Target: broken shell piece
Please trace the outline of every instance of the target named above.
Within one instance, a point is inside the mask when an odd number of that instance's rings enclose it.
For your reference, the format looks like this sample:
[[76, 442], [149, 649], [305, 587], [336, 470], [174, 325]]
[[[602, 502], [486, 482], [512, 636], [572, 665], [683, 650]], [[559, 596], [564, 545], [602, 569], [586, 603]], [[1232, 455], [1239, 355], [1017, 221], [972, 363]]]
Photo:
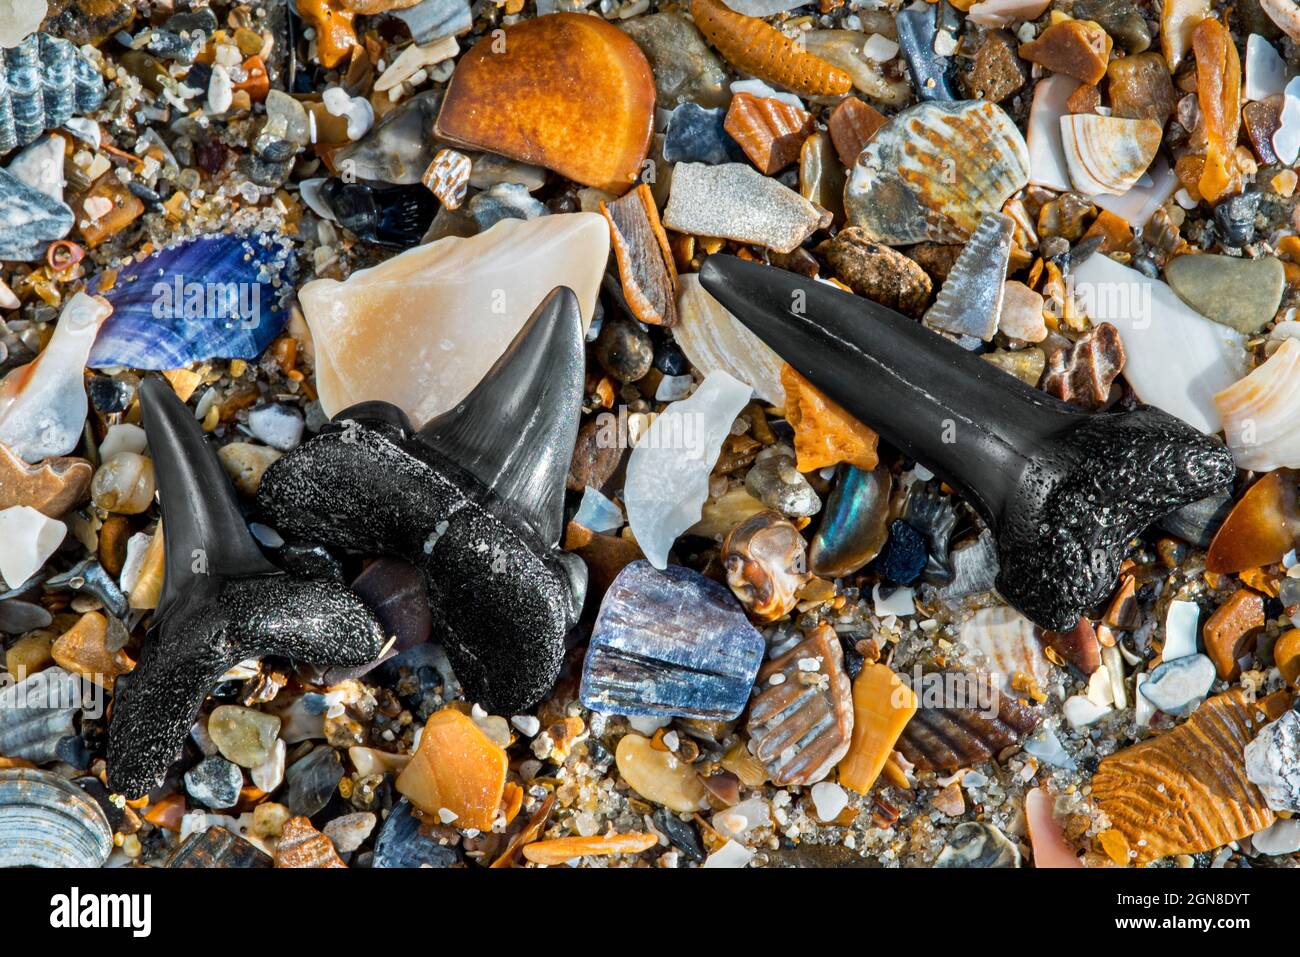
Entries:
[[1062, 826], [1054, 818], [1052, 797], [1044, 787], [1037, 787], [1027, 792], [1025, 798], [1025, 815], [1033, 852], [1033, 861], [1035, 868], [1079, 868], [1083, 865], [1065, 840]]
[[990, 760], [1037, 726], [1040, 716], [1011, 695], [999, 693], [989, 682], [976, 675], [954, 672], [937, 672], [923, 676], [923, 688], [915, 689], [921, 706], [900, 736], [897, 749], [920, 770], [949, 771]]
[[1062, 632], [1054, 631], [1044, 631], [1041, 636], [1044, 645], [1056, 653], [1062, 660], [1078, 669], [1083, 675], [1090, 676], [1101, 667], [1101, 651], [1094, 626], [1087, 618], [1081, 617], [1074, 629]]
[[806, 51], [848, 74], [854, 87], [860, 92], [885, 106], [897, 108], [908, 104], [913, 88], [906, 77], [894, 79], [882, 68], [880, 63], [865, 55], [870, 38], [862, 32], [841, 28], [836, 29], [816, 29], [800, 32], [799, 39]]
[[68, 527], [62, 522], [51, 518], [28, 506], [14, 506], [0, 511], [0, 577], [11, 589], [15, 589], [27, 581], [41, 568], [62, 542]]
[[[933, 864], [934, 868], [1016, 868], [1021, 866], [1021, 855], [1018, 847], [1009, 840], [1003, 832], [993, 825], [986, 822], [967, 822], [958, 825], [950, 832], [947, 842]], [[975, 6], [988, 6], [994, 0], [987, 0]]]
[[1156, 121], [1148, 119], [1131, 119], [1087, 113], [1066, 115], [1061, 118], [1062, 142], [1071, 179], [1075, 188], [1087, 196], [1102, 194], [1121, 194], [1133, 187], [1154, 159], [1162, 138], [1162, 128]]
[[1051, 395], [1089, 410], [1101, 409], [1108, 400], [1113, 382], [1123, 368], [1126, 356], [1122, 341], [1116, 328], [1109, 323], [1102, 323], [1066, 348], [1059, 349], [1051, 354], [1042, 383], [1042, 389]]
[[452, 823], [459, 828], [491, 829], [504, 789], [507, 760], [506, 752], [483, 733], [470, 717], [449, 707], [430, 715], [424, 727], [416, 754], [396, 779], [395, 788], [419, 809], [446, 824]]
[[[1211, 14], [1211, 0], [1168, 0], [1162, 7], [1160, 30], [1161, 47], [1171, 74], [1175, 71], [1192, 45], [1192, 35], [1198, 25]], [[1268, 14], [1270, 7], [1293, 6], [1292, 0], [1261, 0], [1260, 5]]]
[[[1300, 43], [1300, 7], [1292, 0], [1260, 0], [1260, 6], [1271, 20], [1296, 43]], [[1208, 14], [1208, 0], [1201, 0], [1205, 5]]]
[[1136, 853], [1133, 863], [1142, 864], [1175, 854], [1195, 854], [1237, 840], [1271, 825], [1274, 817], [1259, 789], [1249, 780], [1242, 754], [1263, 717], [1261, 704], [1248, 703], [1239, 689], [1207, 700], [1185, 723], [1153, 739], [1144, 741], [1103, 759], [1092, 781], [1092, 796]]
[[482, 39], [458, 60], [435, 126], [435, 135], [453, 143], [500, 153], [526, 163], [544, 166], [580, 183], [620, 195], [630, 189], [640, 172], [652, 138], [655, 97], [654, 79], [644, 54], [630, 37], [601, 18], [562, 12], [513, 24]]
[[822, 393], [790, 366], [786, 364], [780, 377], [786, 394], [785, 416], [795, 433], [794, 442], [798, 471], [806, 473], [828, 466], [844, 463], [866, 470], [874, 469], [878, 462], [876, 433], [856, 420], [837, 404]]
[[323, 409], [329, 416], [362, 401], [385, 400], [403, 409], [417, 428], [462, 401], [509, 346], [539, 302], [557, 285], [568, 286], [577, 296], [584, 330], [590, 323], [609, 248], [608, 225], [596, 213], [555, 214], [531, 220], [507, 219], [471, 238], [449, 237], [408, 250], [376, 266], [353, 272], [345, 282], [320, 278], [303, 286], [298, 292], [316, 353], [316, 381]]
[[[1271, 41], [1255, 33], [1251, 33], [1247, 38], [1246, 54], [1244, 66], [1244, 83], [1242, 91], [1243, 99], [1247, 101], [1258, 101], [1283, 93], [1292, 72]], [[1298, 9], [1291, 0], [1284, 0], [1292, 10]]]
[[754, 515], [735, 527], [724, 541], [721, 554], [730, 588], [754, 619], [761, 622], [775, 621], [793, 610], [798, 600], [797, 593], [809, 579], [805, 541], [794, 525], [773, 509]]
[[637, 854], [656, 845], [659, 839], [654, 833], [631, 833], [559, 838], [537, 841], [523, 846], [522, 853], [530, 863], [555, 866], [586, 856], [605, 856], [619, 854]]
[[843, 668], [843, 654], [838, 637], [830, 626], [821, 622], [813, 634], [785, 654], [767, 663], [758, 673], [757, 684], [761, 690], [751, 704], [747, 729], [750, 735], [749, 750], [765, 766], [772, 782], [778, 786], [813, 784], [823, 779], [848, 751], [853, 724], [853, 711], [850, 682]]
[[634, 316], [643, 323], [673, 327], [677, 320], [676, 294], [677, 276], [673, 258], [650, 187], [644, 183], [620, 199], [599, 205], [601, 212], [609, 224], [612, 245], [618, 267], [624, 297]]
[[977, 24], [989, 28], [998, 28], [1007, 26], [1016, 21], [1032, 21], [1038, 19], [1050, 3], [1050, 0], [980, 0], [971, 6], [968, 12], [968, 19]]
[[862, 150], [874, 135], [887, 121], [886, 117], [873, 107], [858, 98], [850, 96], [841, 101], [827, 119], [827, 127], [836, 151], [843, 166], [852, 167]]
[[112, 829], [98, 803], [81, 788], [55, 773], [29, 768], [0, 769], [0, 868], [40, 867], [45, 868], [97, 868], [103, 866], [113, 848]]
[[1219, 677], [1225, 680], [1234, 680], [1241, 672], [1239, 661], [1253, 649], [1257, 638], [1265, 623], [1264, 598], [1244, 587], [1234, 592], [1207, 620], [1204, 630], [1204, 641], [1207, 655], [1213, 660]]
[[728, 109], [723, 128], [741, 147], [760, 172], [770, 177], [798, 159], [803, 142], [815, 129], [814, 117], [808, 112], [777, 99], [756, 97], [747, 93], [739, 93], [734, 96]]
[[1068, 115], [1067, 102], [1074, 91], [1079, 85], [1077, 81], [1064, 75], [1053, 75], [1040, 79], [1035, 87], [1027, 129], [1026, 138], [1030, 169], [1028, 182], [1063, 193], [1071, 188], [1062, 137], [1061, 121]]
[[853, 85], [849, 74], [807, 51], [776, 29], [759, 19], [736, 13], [719, 0], [692, 0], [690, 11], [696, 26], [725, 59], [739, 70], [806, 96], [833, 96], [848, 93]]
[[990, 213], [983, 217], [951, 269], [932, 306], [924, 316], [924, 324], [961, 336], [969, 336], [988, 342], [995, 335], [1003, 305], [1004, 284], [1010, 255], [1015, 224], [1011, 218], [1000, 213]]
[[1300, 514], [1294, 474], [1284, 471], [1273, 471], [1254, 483], [1236, 503], [1213, 537], [1206, 556], [1206, 570], [1218, 574], [1229, 574], [1280, 562], [1286, 554], [1300, 544]]
[[1291, 710], [1266, 726], [1244, 749], [1246, 773], [1250, 781], [1259, 787], [1270, 808], [1275, 811], [1300, 812], [1300, 714]]
[[865, 664], [854, 681], [852, 689], [854, 720], [850, 746], [838, 769], [839, 783], [861, 794], [869, 792], [892, 754], [899, 736], [917, 708], [916, 695], [889, 666], [878, 663]]
[[673, 337], [693, 366], [706, 374], [719, 370], [752, 387], [757, 397], [777, 407], [785, 405], [785, 394], [780, 379], [784, 363], [775, 353], [710, 295], [700, 284], [697, 273], [680, 276], [680, 293], [678, 301], [679, 323], [673, 329]]
[[44, 459], [37, 465], [29, 465], [0, 443], [0, 510], [19, 505], [31, 507], [51, 517], [59, 517], [83, 501], [88, 491], [93, 471], [90, 462], [78, 458], [58, 457]]
[[82, 374], [99, 327], [112, 311], [107, 301], [78, 292], [65, 306], [48, 343], [31, 363], [11, 370], [0, 382], [0, 441], [25, 461], [34, 462], [71, 452], [80, 440], [87, 411], [87, 400]]
[[877, 132], [858, 157], [845, 190], [846, 208], [851, 224], [863, 227], [872, 239], [892, 246], [927, 241], [960, 243], [970, 238], [984, 214], [998, 211], [1007, 198], [1027, 184], [1030, 158], [1024, 140], [1010, 117], [999, 107], [985, 101], [924, 102], [899, 113]]
[[1184, 714], [1199, 703], [1209, 691], [1215, 680], [1216, 669], [1210, 658], [1201, 654], [1188, 654], [1163, 663], [1154, 668], [1138, 692], [1158, 709], [1167, 713], [1177, 715]]
[[675, 564], [659, 572], [646, 561], [635, 561], [622, 570], [602, 599], [583, 666], [579, 696], [585, 707], [600, 712], [625, 715], [663, 717], [677, 716], [709, 720], [733, 720], [745, 706], [766, 647], [762, 637], [747, 620], [733, 597], [719, 583]]
[[871, 470], [864, 470], [847, 465], [839, 467], [835, 488], [828, 499], [822, 520], [813, 539], [809, 555], [810, 568], [815, 575], [830, 579], [845, 577], [860, 569], [877, 556], [888, 537], [892, 477], [888, 469], [879, 466]]
[[449, 149], [442, 149], [437, 152], [422, 177], [422, 182], [442, 203], [444, 207], [450, 210], [458, 209], [463, 203], [466, 197], [473, 164], [469, 157], [457, 151]]
[[676, 537], [700, 519], [701, 508], [708, 495], [708, 477], [737, 416], [750, 400], [752, 389], [723, 372], [710, 373], [690, 397], [669, 404], [640, 439], [629, 457], [624, 494], [629, 524], [633, 534], [649, 561], [657, 568], [666, 568], [668, 553]]
[[1045, 687], [1050, 678], [1052, 669], [1040, 646], [1033, 623], [1009, 606], [996, 606], [979, 610], [961, 625], [959, 641], [980, 659], [975, 669], [991, 676], [1001, 692], [1008, 692], [1020, 677], [1029, 679], [1040, 689]]
[[1216, 394], [1214, 400], [1222, 420], [1226, 440], [1240, 468], [1266, 473], [1278, 468], [1300, 468], [1300, 340], [1287, 338], [1267, 360], [1244, 378]]
[[775, 179], [764, 176], [747, 165], [732, 163], [713, 165], [684, 162], [674, 166], [668, 205], [664, 211], [663, 222], [670, 229], [694, 235], [723, 238], [767, 247], [779, 253], [788, 253], [799, 247], [814, 231], [830, 224], [830, 215]]

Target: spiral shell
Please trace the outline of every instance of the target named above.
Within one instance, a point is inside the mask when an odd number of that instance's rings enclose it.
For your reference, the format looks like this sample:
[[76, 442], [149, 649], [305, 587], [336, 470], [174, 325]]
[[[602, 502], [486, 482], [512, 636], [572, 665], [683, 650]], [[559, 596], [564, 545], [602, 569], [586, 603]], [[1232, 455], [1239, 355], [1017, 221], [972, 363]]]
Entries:
[[60, 126], [73, 116], [95, 110], [103, 100], [106, 92], [103, 79], [95, 65], [66, 40], [38, 32], [28, 37], [16, 47], [4, 50], [0, 63], [0, 153], [32, 142], [46, 130]]
[[113, 844], [111, 827], [99, 805], [74, 784], [54, 774], [34, 769], [15, 768], [0, 771], [0, 868], [19, 867], [101, 867], [110, 854]]

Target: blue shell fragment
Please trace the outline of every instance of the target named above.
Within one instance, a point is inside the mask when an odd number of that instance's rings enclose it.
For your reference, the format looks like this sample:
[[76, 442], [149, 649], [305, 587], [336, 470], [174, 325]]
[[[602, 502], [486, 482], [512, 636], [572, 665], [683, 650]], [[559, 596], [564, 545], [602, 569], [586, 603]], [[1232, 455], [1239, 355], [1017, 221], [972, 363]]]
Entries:
[[[243, 237], [228, 233], [187, 241], [164, 249], [119, 271], [115, 285], [101, 294], [114, 306], [94, 344], [88, 363], [91, 368], [119, 366], [145, 370], [170, 370], [213, 358], [255, 359], [283, 329], [289, 312], [281, 304], [282, 293], [292, 285], [279, 280], [290, 264], [291, 246], [268, 233]], [[97, 280], [90, 291], [99, 292]]]
[[935, 53], [934, 43], [939, 27], [937, 11], [939, 6], [946, 8], [942, 11], [945, 15], [951, 11], [946, 2], [936, 5], [927, 4], [924, 9], [910, 9], [899, 12], [895, 18], [898, 42], [911, 76], [914, 88], [920, 100], [954, 101], [959, 99], [951, 83], [952, 65], [949, 58]]
[[16, 47], [4, 50], [0, 63], [0, 153], [32, 142], [48, 129], [59, 127], [75, 115], [91, 112], [101, 104], [106, 94], [103, 78], [95, 65], [66, 40], [42, 33], [29, 35]]
[[765, 651], [764, 638], [748, 621], [736, 599], [725, 587], [689, 569], [673, 565], [659, 572], [644, 559], [625, 566], [606, 593], [594, 626], [584, 666], [579, 696], [584, 706], [595, 711], [624, 715], [728, 720], [737, 716], [746, 704]]

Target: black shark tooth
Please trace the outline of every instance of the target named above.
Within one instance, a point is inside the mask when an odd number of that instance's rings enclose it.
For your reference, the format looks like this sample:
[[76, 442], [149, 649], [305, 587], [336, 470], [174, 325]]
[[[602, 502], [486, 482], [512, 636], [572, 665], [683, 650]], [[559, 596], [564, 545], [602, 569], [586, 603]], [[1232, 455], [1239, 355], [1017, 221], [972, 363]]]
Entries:
[[509, 713], [531, 706], [549, 691], [559, 673], [566, 631], [577, 621], [585, 591], [586, 569], [579, 559], [559, 551], [564, 484], [576, 437], [583, 390], [583, 335], [576, 295], [559, 286], [536, 309], [505, 353], [467, 399], [414, 434], [403, 412], [386, 403], [368, 402], [340, 412], [325, 430], [273, 464], [263, 478], [257, 499], [278, 529], [333, 546], [406, 558], [424, 571], [434, 623], [433, 638], [444, 643], [457, 676], [471, 697], [495, 711]]
[[699, 276], [706, 289], [798, 371], [887, 440], [959, 490], [996, 534], [1001, 567], [996, 587], [1007, 600], [1043, 628], [1060, 631], [1074, 627], [1082, 611], [1108, 595], [1130, 539], [1166, 513], [1210, 495], [1232, 483], [1236, 467], [1225, 445], [1150, 405], [1115, 414], [1087, 414], [1026, 385], [924, 327], [880, 305], [787, 271], [714, 255], [704, 262]]
[[385, 638], [372, 611], [343, 585], [288, 576], [264, 558], [240, 516], [229, 481], [191, 413], [163, 380], [147, 379], [140, 388], [144, 424], [152, 453], [165, 527], [165, 578], [152, 629], [136, 669], [120, 680], [113, 707], [108, 750], [108, 785], [112, 791], [135, 798], [158, 786], [176, 757], [208, 691], [231, 666], [246, 658], [275, 655], [320, 665], [362, 665], [379, 656]]

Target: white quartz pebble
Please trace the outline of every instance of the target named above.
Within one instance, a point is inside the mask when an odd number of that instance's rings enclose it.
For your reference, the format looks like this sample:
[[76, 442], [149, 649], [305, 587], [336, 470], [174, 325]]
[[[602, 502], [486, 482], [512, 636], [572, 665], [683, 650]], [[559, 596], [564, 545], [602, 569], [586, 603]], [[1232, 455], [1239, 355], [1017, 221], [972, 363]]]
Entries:
[[8, 588], [15, 588], [24, 583], [41, 568], [62, 542], [68, 527], [62, 522], [51, 518], [28, 506], [13, 506], [0, 511], [0, 574]]

